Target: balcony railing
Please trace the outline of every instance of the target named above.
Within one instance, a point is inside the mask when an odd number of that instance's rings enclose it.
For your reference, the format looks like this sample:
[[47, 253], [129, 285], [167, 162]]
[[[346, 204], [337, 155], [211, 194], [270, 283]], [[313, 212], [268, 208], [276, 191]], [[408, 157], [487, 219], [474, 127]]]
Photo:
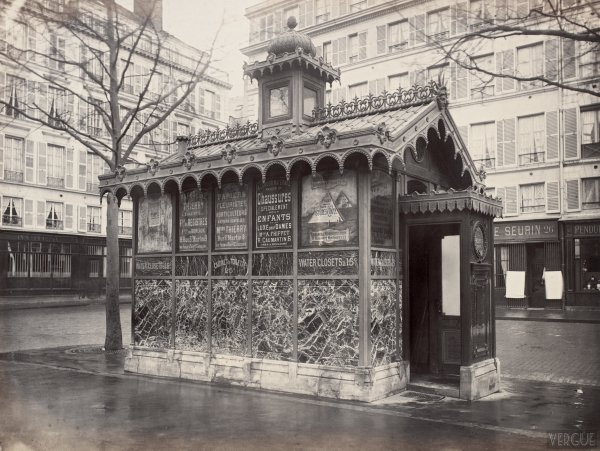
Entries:
[[101, 226], [100, 224], [92, 223], [87, 223], [87, 230], [88, 232], [99, 233], [101, 232]]
[[583, 159], [600, 158], [600, 142], [595, 142], [597, 143], [588, 143], [582, 144], [581, 149], [581, 155]]
[[486, 169], [494, 169], [495, 167], [495, 158], [486, 158], [482, 159], [475, 159], [473, 160], [477, 168], [481, 167], [482, 166]]
[[4, 170], [4, 180], [8, 181], [19, 182], [23, 183], [23, 172], [19, 172], [8, 170]]
[[541, 163], [545, 162], [545, 152], [533, 152], [535, 153], [531, 153], [521, 154], [519, 156], [519, 164], [522, 165]]
[[117, 232], [121, 235], [132, 235], [132, 227], [130, 226], [120, 226], [119, 228], [119, 232]]
[[60, 187], [60, 188], [64, 187], [64, 178], [51, 177], [47, 177], [47, 185], [53, 187]]
[[582, 209], [586, 210], [593, 209], [600, 209], [600, 201], [587, 201], [589, 202], [583, 201], [582, 204]]
[[58, 230], [62, 230], [63, 228], [63, 222], [62, 220], [54, 219], [46, 219], [46, 229]]
[[16, 226], [22, 226], [22, 218], [17, 216], [6, 215], [2, 215], [2, 223], [3, 225]]
[[[535, 203], [537, 204], [525, 205], [521, 205], [521, 213], [543, 212], [545, 211], [545, 203]], [[540, 200], [539, 202], [544, 202]]]

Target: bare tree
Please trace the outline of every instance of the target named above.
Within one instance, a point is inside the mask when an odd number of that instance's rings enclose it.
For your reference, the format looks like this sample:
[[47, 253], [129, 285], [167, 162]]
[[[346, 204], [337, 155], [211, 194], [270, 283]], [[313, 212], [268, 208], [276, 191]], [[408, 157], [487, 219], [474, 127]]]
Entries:
[[[21, 116], [49, 128], [65, 133], [104, 160], [113, 173], [121, 171], [125, 164], [134, 162], [131, 154], [145, 136], [152, 133], [187, 99], [206, 72], [212, 55], [213, 44], [187, 71], [179, 71], [177, 80], [158, 71], [167, 51], [165, 34], [155, 26], [153, 18], [154, 0], [149, 0], [143, 17], [135, 16], [117, 5], [114, 0], [103, 0], [84, 2], [70, 1], [61, 12], [50, 8], [53, 2], [27, 0], [0, 5], [0, 12], [9, 18], [7, 26], [0, 37], [0, 56], [39, 82], [36, 86], [51, 87], [62, 95], [50, 101], [40, 101], [41, 93], [17, 100], [16, 91], [18, 87], [7, 82], [6, 93], [0, 93], [0, 106], [13, 116]], [[119, 307], [119, 266], [118, 217], [120, 198], [107, 194], [106, 327], [105, 350], [122, 349], [122, 338]], [[37, 36], [48, 44], [43, 50], [24, 43], [20, 45], [19, 28], [24, 26], [37, 31]], [[44, 61], [53, 68], [64, 72], [64, 77], [50, 72], [36, 62]], [[149, 68], [141, 71], [136, 67], [138, 59], [143, 57]], [[77, 74], [83, 79], [83, 86], [70, 82], [68, 78]], [[84, 3], [93, 9], [91, 13], [83, 8]], [[78, 105], [79, 115], [74, 113], [74, 104]], [[43, 91], [44, 100], [48, 93]]]
[[[452, 10], [452, 19], [457, 37], [453, 39], [428, 37], [429, 42], [439, 51], [441, 60], [454, 62], [459, 69], [470, 71], [480, 78], [480, 90], [495, 79], [504, 79], [512, 83], [516, 82], [525, 84], [554, 86], [568, 90], [600, 97], [600, 90], [596, 84], [584, 85], [574, 82], [575, 66], [588, 58], [591, 65], [599, 65], [598, 56], [600, 52], [600, 2], [596, 0], [519, 0], [515, 1], [507, 0], [494, 2], [481, 1], [458, 3]], [[490, 51], [491, 43], [516, 36], [537, 36], [546, 40], [546, 45], [540, 59], [545, 62], [546, 70], [538, 73], [520, 73], [514, 53], [503, 55], [493, 66], [490, 59], [475, 57]]]

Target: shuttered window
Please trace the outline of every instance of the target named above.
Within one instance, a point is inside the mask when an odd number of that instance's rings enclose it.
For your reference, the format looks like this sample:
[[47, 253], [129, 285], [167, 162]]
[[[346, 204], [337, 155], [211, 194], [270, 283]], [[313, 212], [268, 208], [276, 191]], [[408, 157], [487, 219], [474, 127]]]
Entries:
[[546, 211], [549, 213], [553, 213], [560, 212], [560, 202], [559, 181], [550, 181], [546, 183]]
[[515, 119], [504, 119], [496, 122], [497, 128], [497, 147], [496, 162], [498, 167], [509, 166], [514, 165], [516, 161], [515, 154]]
[[578, 157], [577, 138], [577, 108], [571, 108], [563, 110], [562, 132], [564, 145], [564, 151], [565, 159], [574, 159]]
[[568, 180], [565, 182], [566, 190], [566, 209], [569, 211], [575, 211], [580, 209], [579, 190], [579, 180]]
[[557, 111], [546, 112], [546, 157], [547, 161], [553, 161], [557, 160], [559, 156], [559, 152], [558, 115]]

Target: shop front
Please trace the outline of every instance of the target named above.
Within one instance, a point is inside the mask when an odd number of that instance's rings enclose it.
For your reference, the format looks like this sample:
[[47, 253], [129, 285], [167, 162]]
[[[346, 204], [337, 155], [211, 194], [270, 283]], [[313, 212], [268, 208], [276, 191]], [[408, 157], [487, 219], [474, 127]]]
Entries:
[[[545, 285], [545, 271], [562, 271], [561, 247], [559, 237], [559, 226], [557, 220], [536, 220], [532, 221], [503, 221], [494, 223], [495, 285], [494, 295], [496, 305], [526, 308], [563, 308], [563, 299], [553, 299], [561, 296], [547, 296], [547, 291]], [[508, 271], [525, 272], [525, 283], [523, 289], [523, 297], [506, 299], [506, 275]]]
[[566, 305], [570, 307], [589, 307], [600, 308], [600, 221], [591, 219], [567, 220], [562, 223], [566, 252], [566, 264], [567, 282]]
[[[463, 399], [476, 399], [499, 390], [499, 363], [495, 356], [495, 329], [492, 304], [493, 244], [492, 220], [501, 214], [500, 202], [484, 195], [483, 175], [476, 170], [447, 108], [446, 89], [433, 83], [335, 106], [324, 106], [325, 83], [339, 80], [339, 71], [317, 57], [309, 38], [294, 31], [292, 20], [290, 30], [272, 41], [267, 60], [244, 67], [245, 74], [259, 83], [259, 122], [179, 139], [179, 152], [158, 163], [101, 177], [101, 193], [112, 192], [119, 198], [130, 195], [134, 204], [134, 261], [132, 343], [126, 362], [126, 371], [369, 402], [403, 390], [416, 373], [453, 378]], [[424, 194], [406, 193], [416, 180], [427, 190]]]

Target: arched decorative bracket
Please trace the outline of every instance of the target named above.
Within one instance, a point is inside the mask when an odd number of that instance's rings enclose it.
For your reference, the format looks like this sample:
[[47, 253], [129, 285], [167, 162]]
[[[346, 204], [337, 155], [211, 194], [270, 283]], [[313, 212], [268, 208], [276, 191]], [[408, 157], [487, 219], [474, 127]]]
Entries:
[[159, 163], [158, 161], [153, 158], [147, 163], [148, 171], [153, 177], [155, 175], [158, 169]]
[[307, 157], [301, 156], [300, 157], [296, 157], [291, 160], [288, 164], [287, 168], [286, 169], [286, 178], [288, 181], [291, 177], [291, 171], [293, 170], [293, 166], [297, 163], [301, 161], [302, 161], [306, 162], [309, 166], [313, 177], [316, 173], [316, 168], [312, 160]]
[[237, 154], [237, 147], [234, 146], [229, 143], [227, 143], [227, 144], [220, 154], [222, 154], [222, 158], [230, 164], [235, 158]]
[[182, 159], [182, 163], [185, 168], [186, 166], [186, 169], [190, 170], [193, 165], [196, 158], [194, 154], [192, 152], [188, 151], [184, 154], [184, 155]]
[[391, 155], [387, 152], [381, 149], [376, 148], [372, 153], [371, 157], [373, 161], [374, 160], [376, 155], [379, 154], [383, 155], [384, 159], [385, 158], [388, 165], [388, 171], [390, 175], [392, 172], [392, 163], [393, 155]]
[[326, 153], [318, 156], [313, 160], [313, 174], [316, 174], [316, 169], [319, 162], [323, 159], [329, 157], [335, 160], [338, 164], [338, 168], [343, 166], [343, 161], [336, 154], [330, 153]]
[[317, 142], [323, 146], [327, 149], [329, 149], [331, 145], [337, 141], [337, 132], [335, 129], [325, 126], [317, 134]]
[[339, 163], [340, 163], [341, 172], [342, 172], [346, 160], [350, 155], [355, 154], [360, 154], [366, 157], [368, 162], [369, 170], [372, 170], [373, 166], [373, 158], [371, 154], [368, 150], [361, 148], [356, 149], [351, 149], [345, 152], [342, 156]]
[[269, 169], [274, 166], [280, 166], [284, 171], [286, 175], [286, 180], [290, 180], [288, 167], [284, 162], [277, 160], [273, 161], [271, 161], [266, 164], [263, 169], [262, 174], [262, 180], [263, 184], [266, 180], [266, 177]]

